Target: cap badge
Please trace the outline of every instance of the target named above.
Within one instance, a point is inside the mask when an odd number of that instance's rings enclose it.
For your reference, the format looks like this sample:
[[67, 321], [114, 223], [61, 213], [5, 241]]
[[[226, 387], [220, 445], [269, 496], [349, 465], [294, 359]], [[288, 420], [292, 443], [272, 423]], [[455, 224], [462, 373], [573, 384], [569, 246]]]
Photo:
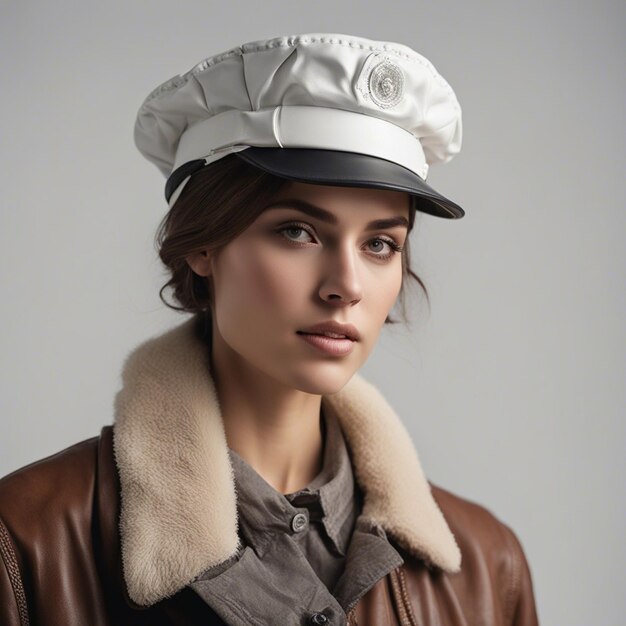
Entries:
[[393, 107], [400, 102], [404, 94], [405, 82], [404, 74], [401, 68], [390, 56], [379, 53], [373, 53], [367, 59], [362, 69], [356, 85], [357, 91], [365, 101], [371, 101], [379, 107], [384, 109]]

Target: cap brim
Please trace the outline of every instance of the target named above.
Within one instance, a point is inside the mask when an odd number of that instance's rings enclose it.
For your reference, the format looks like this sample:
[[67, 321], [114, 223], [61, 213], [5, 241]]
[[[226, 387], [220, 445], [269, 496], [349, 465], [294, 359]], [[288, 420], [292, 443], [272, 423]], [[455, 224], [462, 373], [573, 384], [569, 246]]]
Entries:
[[270, 148], [253, 146], [235, 153], [238, 157], [259, 168], [283, 178], [304, 182], [342, 186], [367, 187], [403, 191], [415, 196], [415, 206], [418, 211], [449, 219], [460, 219], [466, 214], [463, 209], [431, 188], [422, 178], [407, 168], [385, 159], [359, 153], [332, 150], [305, 148]]

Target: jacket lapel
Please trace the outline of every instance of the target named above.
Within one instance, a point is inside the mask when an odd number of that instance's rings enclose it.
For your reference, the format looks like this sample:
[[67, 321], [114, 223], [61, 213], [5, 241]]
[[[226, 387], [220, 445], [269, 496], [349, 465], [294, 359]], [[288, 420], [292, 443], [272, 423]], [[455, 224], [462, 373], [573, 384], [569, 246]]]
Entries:
[[[177, 592], [208, 568], [230, 558], [239, 548], [236, 491], [217, 393], [210, 373], [208, 346], [196, 335], [194, 317], [166, 332], [141, 344], [126, 357], [122, 373], [122, 387], [115, 399], [113, 446], [121, 487], [120, 536], [124, 576], [130, 598], [137, 604], [146, 607]], [[394, 540], [409, 553], [449, 572], [459, 571], [461, 555], [458, 546], [430, 490], [408, 431], [377, 388], [356, 373], [340, 392], [322, 397], [323, 408], [336, 414], [352, 454], [356, 478], [365, 495], [362, 515], [379, 523]]]

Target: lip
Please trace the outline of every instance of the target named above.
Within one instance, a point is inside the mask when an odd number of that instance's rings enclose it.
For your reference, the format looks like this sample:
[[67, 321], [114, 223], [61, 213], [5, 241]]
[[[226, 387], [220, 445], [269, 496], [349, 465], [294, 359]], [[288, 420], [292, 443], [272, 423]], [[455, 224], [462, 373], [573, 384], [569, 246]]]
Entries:
[[[345, 335], [348, 341], [360, 341], [360, 334], [357, 328], [351, 324], [342, 324], [334, 320], [328, 320], [298, 331], [298, 333], [305, 333], [311, 335], [322, 335], [326, 332], [337, 334]], [[335, 341], [346, 341], [346, 339], [335, 339]]]
[[348, 354], [352, 351], [355, 341], [347, 338], [339, 339], [317, 334], [308, 334], [300, 331], [296, 334], [305, 341], [314, 347], [329, 355], [336, 356], [343, 356]]

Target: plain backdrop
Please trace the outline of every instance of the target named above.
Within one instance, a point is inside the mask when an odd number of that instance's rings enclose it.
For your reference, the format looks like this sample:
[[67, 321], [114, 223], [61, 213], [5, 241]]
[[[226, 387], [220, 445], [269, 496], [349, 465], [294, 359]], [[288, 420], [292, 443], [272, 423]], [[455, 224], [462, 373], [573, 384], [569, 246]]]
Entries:
[[468, 215], [458, 222], [421, 215], [411, 238], [413, 266], [430, 289], [431, 307], [413, 290], [410, 326], [387, 328], [361, 373], [381, 389], [409, 429], [430, 480], [486, 507], [517, 531], [530, 563], [541, 622], [557, 626], [622, 625], [624, 621], [625, 513], [625, 257], [626, 212], [624, 188], [624, 3], [555, 1], [317, 2], [54, 1], [0, 1], [0, 144], [1, 410], [0, 475], [96, 434], [111, 420], [123, 357], [138, 343], [186, 319], [162, 305], [157, 292], [166, 279], [152, 240], [165, 210], [164, 178], [134, 147], [132, 135], [136, 111], [151, 89], [206, 57], [248, 41], [304, 32], [344, 33], [407, 44], [430, 59], [455, 90], [463, 109], [464, 147], [448, 165], [433, 166], [428, 183], [464, 207]]

